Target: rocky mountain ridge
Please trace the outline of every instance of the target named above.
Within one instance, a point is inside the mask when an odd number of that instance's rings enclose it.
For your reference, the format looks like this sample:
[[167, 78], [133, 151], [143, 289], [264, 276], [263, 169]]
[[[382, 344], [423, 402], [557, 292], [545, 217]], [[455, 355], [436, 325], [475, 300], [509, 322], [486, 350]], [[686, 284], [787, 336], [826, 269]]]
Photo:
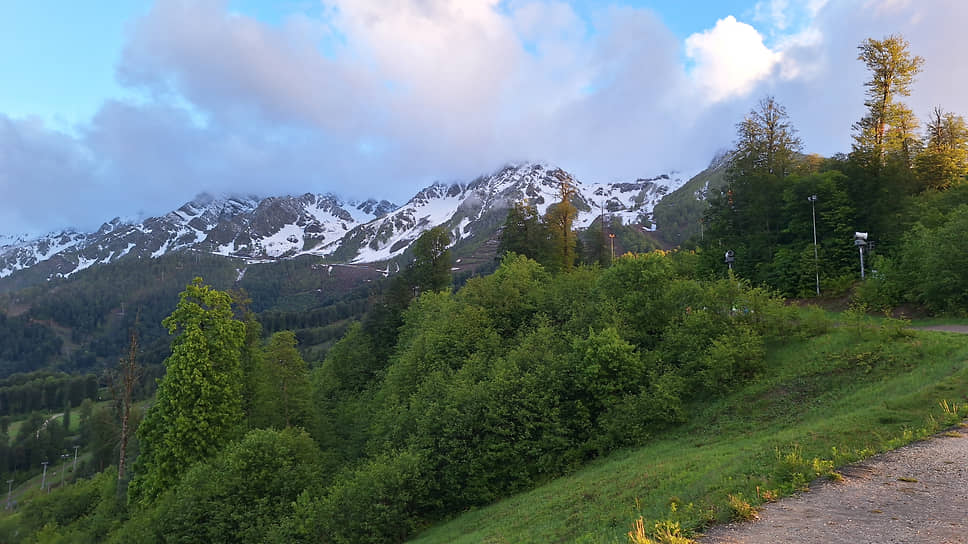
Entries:
[[602, 215], [654, 229], [652, 211], [657, 201], [684, 182], [666, 175], [628, 182], [606, 183], [584, 183], [563, 170], [546, 164], [511, 165], [467, 183], [435, 183], [417, 193], [401, 207], [384, 200], [345, 201], [332, 194], [311, 194], [275, 197], [233, 196], [218, 199], [204, 193], [171, 213], [139, 221], [111, 220], [91, 234], [68, 230], [31, 239], [0, 236], [0, 279], [25, 269], [40, 269], [48, 278], [68, 276], [98, 263], [108, 263], [130, 255], [148, 259], [177, 251], [192, 250], [259, 262], [313, 254], [333, 263], [372, 263], [390, 261], [401, 256], [423, 231], [441, 225], [449, 230], [454, 243], [492, 236], [513, 203], [527, 201], [543, 213], [557, 200], [561, 181], [566, 179], [575, 189], [573, 202], [580, 212], [575, 226], [585, 228]]

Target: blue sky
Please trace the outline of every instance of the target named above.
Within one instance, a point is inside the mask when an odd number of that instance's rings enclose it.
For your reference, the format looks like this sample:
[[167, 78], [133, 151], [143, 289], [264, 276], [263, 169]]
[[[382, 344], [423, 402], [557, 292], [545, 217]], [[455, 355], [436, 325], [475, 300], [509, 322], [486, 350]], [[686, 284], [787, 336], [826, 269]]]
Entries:
[[[114, 71], [126, 41], [126, 28], [136, 19], [147, 14], [153, 4], [153, 0], [131, 0], [84, 3], [47, 0], [8, 0], [3, 4], [0, 22], [0, 49], [7, 53], [0, 57], [0, 71], [4, 76], [4, 85], [0, 86], [0, 111], [11, 116], [39, 116], [68, 130], [93, 116], [106, 98], [138, 99], [137, 94], [119, 84]], [[750, 2], [737, 0], [685, 2], [677, 0], [650, 1], [628, 0], [613, 4], [654, 10], [674, 34], [683, 39], [714, 24], [721, 13], [733, 13], [752, 18], [754, 7]], [[252, 17], [268, 25], [278, 26], [293, 14], [308, 13], [318, 16], [322, 11], [320, 3], [300, 1], [235, 0], [227, 4], [227, 10]], [[602, 3], [593, 1], [573, 2], [574, 10], [588, 21], [593, 18]]]
[[771, 94], [786, 106], [809, 151], [826, 155], [850, 149], [850, 125], [862, 114], [864, 69], [856, 60], [856, 46], [862, 39], [902, 32], [927, 63], [909, 103], [922, 116], [935, 105], [968, 115], [968, 70], [957, 52], [968, 8], [961, 0], [768, 0], [678, 1], [618, 0], [611, 2], [539, 0], [135, 0], [95, 2], [8, 0], [0, 4], [0, 224], [0, 233], [39, 232], [71, 226], [88, 229], [114, 217], [164, 213], [201, 192], [274, 194], [329, 191], [351, 198], [378, 196], [402, 201], [433, 180], [465, 180], [513, 161], [536, 160], [557, 164], [588, 180], [617, 180], [677, 171], [686, 177], [703, 168], [715, 152], [732, 144], [735, 123], [764, 95]]

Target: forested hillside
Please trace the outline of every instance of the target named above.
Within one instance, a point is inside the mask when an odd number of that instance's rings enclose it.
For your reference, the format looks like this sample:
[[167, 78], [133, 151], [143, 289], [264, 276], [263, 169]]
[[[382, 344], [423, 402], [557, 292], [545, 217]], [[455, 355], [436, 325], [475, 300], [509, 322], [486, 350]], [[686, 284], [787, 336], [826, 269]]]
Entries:
[[[935, 313], [968, 311], [968, 263], [957, 245], [968, 230], [968, 134], [963, 117], [937, 109], [919, 139], [916, 119], [900, 100], [926, 61], [911, 55], [902, 37], [862, 42], [859, 58], [869, 69], [867, 114], [855, 124], [852, 152], [826, 159], [805, 154], [786, 110], [775, 97], [764, 97], [737, 126], [737, 145], [708, 176], [722, 176], [721, 190], [709, 183], [701, 231], [676, 250], [663, 251], [637, 226], [601, 218], [582, 233], [575, 230], [574, 187], [563, 177], [556, 200], [541, 213], [526, 201], [512, 207], [499, 234], [497, 269], [486, 275], [455, 278], [450, 231], [437, 226], [415, 241], [409, 265], [393, 276], [347, 291], [347, 277], [296, 260], [258, 267], [192, 254], [86, 270], [70, 280], [4, 297], [6, 336], [33, 335], [37, 342], [7, 348], [48, 362], [67, 349], [71, 355], [62, 368], [78, 371], [104, 365], [113, 371], [95, 404], [89, 380], [44, 374], [0, 383], [0, 395], [24, 384], [58, 383], [63, 421], [35, 415], [18, 424], [19, 464], [7, 463], [20, 491], [16, 510], [0, 519], [0, 540], [35, 542], [401, 542], [439, 523], [605, 461], [618, 451], [627, 456], [689, 433], [721, 433], [745, 442], [765, 425], [792, 426], [791, 441], [812, 435], [830, 449], [859, 434], [849, 453], [829, 453], [839, 463], [915, 437], [908, 424], [930, 418], [920, 429], [937, 428], [935, 401], [965, 395], [961, 341], [923, 343], [894, 318], [874, 326], [864, 312], [914, 302]], [[783, 442], [766, 461], [760, 447], [774, 438], [756, 435], [757, 467], [714, 477], [716, 493], [705, 492], [700, 442], [672, 455], [694, 460], [678, 474], [640, 460], [628, 485], [652, 486], [655, 472], [690, 484], [682, 492], [711, 502], [681, 502], [676, 489], [657, 499], [662, 505], [614, 504], [608, 524], [630, 512], [666, 512], [650, 536], [678, 537], [751, 506], [733, 490], [756, 488], [756, 501], [801, 488], [810, 477], [833, 474], [833, 460], [804, 458], [796, 442]], [[788, 304], [780, 297], [833, 294], [853, 297], [839, 331], [821, 309]], [[61, 486], [52, 492], [38, 461], [76, 445], [82, 458], [66, 484], [68, 458], [62, 454]], [[594, 534], [572, 527], [534, 539], [623, 540], [629, 526], [610, 525]], [[165, 360], [157, 391], [143, 387], [153, 362]], [[965, 405], [944, 403], [944, 422], [961, 419]], [[588, 488], [579, 495], [590, 503], [612, 491]], [[70, 415], [77, 395], [87, 396], [78, 418]], [[839, 410], [835, 422], [825, 420], [826, 407]], [[855, 422], [879, 426], [865, 435]], [[890, 400], [876, 387], [890, 382]]]
[[903, 101], [920, 71], [930, 68], [930, 62], [909, 53], [909, 44], [900, 35], [868, 40], [860, 44], [858, 60], [868, 69], [866, 114], [852, 125], [853, 146], [849, 154], [825, 158], [804, 154], [795, 127], [783, 106], [773, 97], [763, 98], [737, 126], [737, 138], [722, 188], [708, 195], [709, 206], [703, 218], [703, 236], [692, 242], [703, 251], [703, 268], [711, 273], [724, 267], [724, 252], [734, 251], [736, 273], [756, 284], [766, 284], [786, 295], [841, 294], [860, 276], [861, 252], [864, 259], [864, 276], [872, 280], [859, 287], [859, 300], [877, 308], [890, 308], [904, 301], [922, 304], [934, 311], [965, 312], [965, 268], [953, 243], [964, 227], [968, 166], [968, 127], [963, 116], [936, 106], [919, 131], [920, 122]]

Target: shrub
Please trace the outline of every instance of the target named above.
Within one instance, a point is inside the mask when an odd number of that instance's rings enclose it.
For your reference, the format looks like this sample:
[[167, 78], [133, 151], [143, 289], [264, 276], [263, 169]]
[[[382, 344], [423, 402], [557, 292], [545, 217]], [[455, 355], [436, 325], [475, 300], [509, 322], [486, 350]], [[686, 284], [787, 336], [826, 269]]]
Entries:
[[798, 328], [798, 336], [802, 339], [810, 338], [822, 335], [828, 332], [832, 326], [832, 321], [828, 315], [820, 308], [815, 305], [810, 305], [805, 308], [800, 309], [799, 313]]
[[766, 350], [762, 336], [747, 327], [739, 327], [735, 330], [716, 338], [706, 352], [702, 359], [701, 379], [704, 386], [712, 391], [727, 389], [742, 378], [749, 378], [762, 369], [765, 361]]
[[160, 526], [166, 540], [186, 542], [259, 542], [265, 539], [271, 527], [291, 510], [291, 505], [306, 488], [321, 482], [324, 456], [304, 431], [290, 428], [282, 431], [266, 430], [252, 430], [241, 440], [230, 445], [212, 461], [195, 465], [176, 488], [173, 499], [162, 508]]
[[317, 542], [361, 543], [387, 543], [402, 542], [420, 526], [430, 510], [433, 492], [430, 486], [433, 478], [427, 471], [425, 458], [417, 452], [407, 451], [398, 453], [381, 455], [345, 474], [330, 487], [327, 495], [317, 502], [312, 515], [312, 524], [317, 532], [312, 541]]
[[885, 258], [879, 256], [874, 263], [878, 274], [873, 274], [857, 286], [851, 298], [852, 303], [862, 304], [874, 310], [887, 311], [894, 307], [903, 300], [904, 290], [900, 284], [896, 268], [892, 262]]

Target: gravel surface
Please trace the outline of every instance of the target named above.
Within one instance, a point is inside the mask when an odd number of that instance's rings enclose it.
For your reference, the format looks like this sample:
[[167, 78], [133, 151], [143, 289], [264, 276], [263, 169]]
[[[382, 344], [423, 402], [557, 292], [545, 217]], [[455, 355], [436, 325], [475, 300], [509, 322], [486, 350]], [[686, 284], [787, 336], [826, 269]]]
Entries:
[[968, 428], [962, 427], [843, 468], [844, 482], [817, 482], [805, 493], [764, 505], [757, 521], [712, 527], [699, 541], [704, 544], [769, 544], [774, 543], [821, 544], [853, 544], [924, 543], [941, 544], [968, 543]]
[[968, 325], [931, 325], [933, 326], [911, 327], [919, 330], [929, 330], [938, 331], [953, 332], [965, 334], [968, 334]]

